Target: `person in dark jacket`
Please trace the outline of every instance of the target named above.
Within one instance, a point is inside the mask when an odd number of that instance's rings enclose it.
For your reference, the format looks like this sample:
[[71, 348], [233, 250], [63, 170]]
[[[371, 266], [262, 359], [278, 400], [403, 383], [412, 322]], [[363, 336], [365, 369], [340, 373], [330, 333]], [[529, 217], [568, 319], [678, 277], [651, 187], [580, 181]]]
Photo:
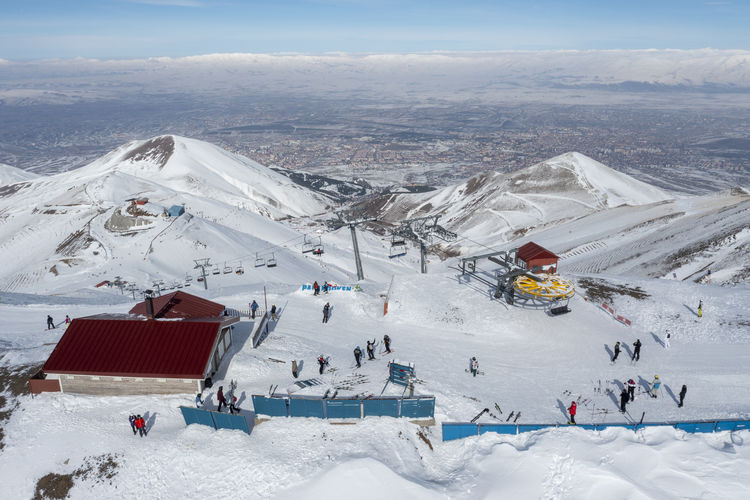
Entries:
[[640, 339], [638, 339], [633, 343], [634, 349], [633, 354], [631, 359], [635, 361], [639, 361], [640, 357], [640, 351], [642, 343], [641, 343]]
[[328, 361], [325, 357], [321, 354], [317, 361], [318, 361], [319, 365], [319, 373], [323, 375], [324, 367], [327, 365]]
[[624, 386], [623, 389], [620, 395], [620, 412], [625, 413], [626, 409], [626, 406], [629, 401], [629, 396], [628, 391]]
[[133, 434], [136, 435], [137, 433], [137, 429], [135, 425], [136, 417], [135, 415], [131, 414], [129, 417], [129, 421]]
[[221, 412], [222, 406], [227, 407], [227, 403], [223, 392], [223, 386], [220, 386], [217, 393], [218, 408], [217, 412]]
[[613, 357], [611, 361], [612, 363], [616, 362], [617, 359], [620, 353], [620, 343], [621, 342], [617, 341], [614, 347], [614, 353]]
[[572, 401], [570, 406], [568, 410], [570, 417], [570, 424], [574, 425], [576, 424], [575, 419], [576, 412], [577, 410], [577, 406], [575, 401]]
[[275, 321], [277, 321], [278, 320], [277, 311], [275, 304], [273, 304], [271, 308], [271, 319]]
[[251, 320], [255, 318], [256, 312], [259, 307], [259, 306], [255, 300], [254, 299], [250, 305], [251, 316]]
[[683, 385], [679, 394], [679, 402], [678, 407], [682, 407], [687, 390], [687, 389], [686, 385]]
[[322, 323], [327, 323], [329, 319], [330, 308], [330, 304], [328, 302], [324, 305], [323, 310], [323, 318]]
[[386, 354], [387, 353], [391, 353], [390, 347], [390, 343], [391, 341], [390, 337], [386, 334], [385, 336], [384, 334], [383, 340]]
[[47, 320], [47, 329], [54, 329], [55, 327], [55, 325], [53, 319], [50, 315], [48, 315]]
[[200, 408], [204, 403], [204, 402], [202, 399], [201, 393], [197, 393], [196, 396], [195, 400], [196, 408]]
[[372, 339], [374, 340], [372, 341], [367, 340], [367, 348], [368, 359], [371, 360], [375, 359], [374, 352], [374, 348], [376, 339]]
[[635, 381], [633, 379], [629, 379], [627, 382], [627, 389], [629, 397], [630, 402], [634, 401], [634, 397], [636, 385]]
[[361, 367], [361, 364], [360, 359], [361, 361], [362, 352], [360, 348], [360, 346], [357, 346], [354, 351], [354, 355], [356, 363], [357, 368]]
[[315, 281], [313, 285], [314, 295], [319, 295], [320, 287], [317, 281]]

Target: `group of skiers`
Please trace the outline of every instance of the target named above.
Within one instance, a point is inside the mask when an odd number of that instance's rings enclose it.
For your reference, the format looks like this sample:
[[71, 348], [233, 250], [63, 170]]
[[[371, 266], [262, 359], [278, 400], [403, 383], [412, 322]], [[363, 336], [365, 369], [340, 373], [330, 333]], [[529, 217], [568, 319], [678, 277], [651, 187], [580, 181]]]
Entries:
[[136, 415], [131, 414], [129, 417], [129, 422], [134, 435], [140, 433], [140, 437], [147, 435], [148, 431], [146, 427], [146, 422], [140, 414]]
[[[53, 319], [50, 314], [47, 317], [47, 330], [54, 329], [56, 328], [56, 326]], [[72, 321], [68, 314], [67, 316], [66, 314], [64, 322], [67, 329], [68, 326], [71, 322]]]
[[[258, 303], [254, 300], [249, 304], [250, 314], [250, 319], [254, 319], [259, 308]], [[270, 319], [274, 321], [278, 320], [276, 304], [272, 304], [270, 311]]]
[[[218, 412], [221, 412], [223, 406], [229, 409], [230, 414], [240, 413], [240, 411], [237, 398], [234, 393], [236, 386], [236, 382], [231, 380], [230, 389], [226, 394], [223, 391], [223, 386], [220, 386], [217, 392]], [[196, 408], [200, 408], [206, 403], [202, 398], [202, 393], [197, 393], [195, 399]]]
[[[376, 346], [376, 338], [371, 341], [367, 340], [367, 345], [366, 350], [369, 360], [375, 360], [374, 349]], [[353, 350], [357, 369], [361, 367], [362, 351], [359, 345]], [[383, 338], [384, 348], [384, 352], [391, 353], [390, 345], [391, 341], [390, 337], [386, 334]]]
[[[313, 295], [319, 295], [320, 291], [320, 286], [316, 280], [313, 284]], [[327, 294], [330, 287], [330, 284], [326, 281], [325, 280], [323, 287], [323, 292]]]

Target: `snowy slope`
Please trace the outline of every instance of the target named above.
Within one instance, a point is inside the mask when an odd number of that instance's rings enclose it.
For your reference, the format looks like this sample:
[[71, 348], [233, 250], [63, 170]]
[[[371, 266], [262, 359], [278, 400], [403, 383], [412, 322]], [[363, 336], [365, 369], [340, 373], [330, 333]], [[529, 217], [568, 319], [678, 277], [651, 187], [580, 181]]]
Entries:
[[0, 163], [0, 186], [3, 186], [33, 179], [39, 177], [36, 174], [19, 169], [6, 164]]

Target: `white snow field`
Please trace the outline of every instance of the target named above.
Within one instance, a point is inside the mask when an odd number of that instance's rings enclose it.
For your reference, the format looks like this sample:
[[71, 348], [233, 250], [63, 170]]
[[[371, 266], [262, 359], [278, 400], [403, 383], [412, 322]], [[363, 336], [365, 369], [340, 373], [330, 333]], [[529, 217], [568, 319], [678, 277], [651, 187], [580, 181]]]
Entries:
[[[460, 276], [456, 257], [442, 261], [430, 253], [427, 274], [419, 274], [418, 250], [397, 259], [388, 259], [388, 241], [361, 227], [358, 236], [365, 277], [361, 292], [333, 292], [315, 297], [300, 286], [313, 281], [356, 282], [349, 228], [328, 231], [317, 218], [332, 211], [321, 198], [297, 187], [289, 196], [285, 177], [196, 141], [171, 136], [174, 150], [166, 159], [161, 154], [170, 141], [160, 138], [131, 144], [76, 172], [4, 186], [0, 198], [0, 252], [6, 265], [0, 273], [0, 376], [44, 363], [64, 331], [45, 329], [46, 319], [128, 312], [134, 295], [94, 284], [117, 275], [144, 288], [159, 280], [184, 286], [186, 273], [196, 278], [193, 259], [210, 257], [221, 273], [208, 275], [208, 291], [195, 281], [183, 290], [241, 310], [254, 298], [263, 306], [263, 289], [281, 314], [257, 350], [248, 339], [254, 323], [245, 318], [235, 326], [233, 347], [204, 398], [215, 409], [215, 388], [237, 379], [241, 410], [250, 414], [252, 394], [267, 394], [272, 384], [281, 393], [293, 383], [291, 360], [303, 360], [300, 379], [319, 378], [322, 383], [295, 393], [317, 395], [338, 387], [340, 396], [382, 393], [390, 359], [416, 363], [417, 393], [436, 396], [435, 426], [421, 426], [403, 419], [367, 418], [350, 425], [316, 419], [274, 417], [255, 426], [251, 434], [185, 424], [178, 407], [193, 404], [195, 395], [98, 397], [68, 394], [16, 395], [6, 386], [0, 400], [0, 499], [32, 499], [39, 479], [49, 474], [71, 474], [107, 455], [115, 464], [112, 477], [96, 472], [74, 476], [70, 499], [131, 498], [370, 498], [719, 499], [750, 498], [750, 432], [687, 434], [669, 427], [589, 431], [565, 425], [570, 400], [580, 400], [578, 423], [644, 421], [648, 422], [750, 417], [750, 286], [746, 278], [733, 281], [745, 268], [748, 193], [744, 191], [675, 200], [614, 176], [596, 177], [595, 188], [574, 191], [598, 199], [595, 209], [562, 213], [564, 206], [585, 206], [577, 202], [554, 205], [555, 189], [543, 192], [551, 214], [563, 221], [494, 245], [505, 250], [531, 239], [561, 254], [560, 274], [582, 285], [598, 280], [615, 290], [610, 304], [633, 325], [617, 323], [581, 285], [567, 314], [555, 317], [493, 299], [490, 287], [474, 277]], [[510, 413], [521, 414], [517, 423], [561, 423], [563, 427], [510, 436], [491, 434], [442, 443], [440, 423], [470, 420], [486, 407], [503, 423]], [[676, 280], [659, 265], [676, 245], [694, 244], [707, 234], [718, 242], [687, 255], [675, 268]], [[640, 386], [627, 414], [619, 414], [617, 399], [623, 381], [631, 378]], [[378, 339], [377, 358], [355, 371], [352, 349]], [[126, 417], [132, 413], [143, 414], [151, 430], [146, 438], [133, 437]], [[318, 258], [302, 251], [305, 235], [322, 240], [326, 252]], [[160, 216], [172, 203], [186, 203], [187, 215], [170, 219]], [[642, 393], [656, 373], [664, 383], [656, 400]], [[697, 279], [706, 265], [719, 262], [713, 284]], [[315, 357], [329, 355], [334, 371], [318, 375]], [[472, 377], [466, 370], [470, 356], [477, 356], [484, 375]], [[629, 350], [638, 337], [643, 343], [640, 361], [631, 365]], [[279, 265], [254, 267], [256, 254], [265, 259], [273, 252]], [[677, 407], [675, 397], [684, 383], [689, 388], [683, 409]], [[149, 197], [149, 202], [128, 213], [130, 197]], [[483, 260], [476, 273], [491, 279], [495, 267]], [[616, 365], [609, 361], [616, 340], [625, 346]], [[382, 336], [392, 337], [393, 356], [382, 355]], [[327, 300], [333, 307], [329, 324], [322, 324], [322, 308]], [[388, 314], [383, 316], [383, 297], [391, 282]], [[669, 350], [662, 345], [666, 329], [674, 333]], [[399, 388], [389, 384], [383, 394], [401, 395]], [[244, 274], [222, 272], [243, 265]], [[703, 300], [703, 318], [696, 315], [698, 301]], [[486, 414], [479, 422], [499, 422]]]

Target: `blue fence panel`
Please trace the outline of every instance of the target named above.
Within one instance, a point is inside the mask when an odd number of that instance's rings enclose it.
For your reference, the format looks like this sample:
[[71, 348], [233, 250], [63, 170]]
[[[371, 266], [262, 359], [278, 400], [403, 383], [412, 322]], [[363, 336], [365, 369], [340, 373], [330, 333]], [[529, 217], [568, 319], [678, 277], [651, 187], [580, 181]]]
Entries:
[[442, 423], [442, 440], [447, 441], [459, 439], [471, 436], [475, 436], [478, 435], [478, 425], [473, 423]]
[[715, 431], [732, 431], [750, 428], [749, 424], [750, 421], [742, 420], [722, 420], [716, 422]]
[[252, 398], [255, 413], [272, 416], [288, 416], [287, 405], [287, 400], [284, 398], [270, 398], [262, 396], [253, 395]]
[[671, 425], [671, 424], [664, 423], [660, 422], [643, 422], [645, 423], [637, 424], [634, 426], [636, 430], [648, 427], [655, 427]]
[[710, 433], [714, 431], [717, 422], [681, 422], [676, 424], [675, 423], [675, 428], [691, 433]]
[[217, 429], [230, 429], [241, 430], [248, 434], [251, 434], [245, 417], [241, 415], [234, 415], [217, 412], [211, 412], [211, 416], [212, 416]]
[[491, 432], [501, 434], [510, 434], [514, 435], [517, 434], [517, 426], [514, 424], [479, 424], [479, 433], [483, 434], [487, 432]]
[[[587, 430], [596, 430], [597, 426], [594, 424], [578, 424], [576, 425], [568, 425], [568, 427], [574, 427], [581, 428]], [[564, 427], [565, 425], [560, 423], [559, 427]]]
[[325, 401], [327, 418], [361, 418], [361, 400], [335, 400], [327, 399]]
[[401, 417], [406, 418], [432, 418], [434, 415], [434, 406], [435, 402], [434, 398], [418, 398], [413, 399], [401, 399]]
[[324, 414], [323, 399], [313, 399], [291, 398], [289, 400], [289, 416], [294, 417], [309, 417], [324, 418]]
[[203, 410], [195, 408], [180, 406], [180, 409], [184, 418], [186, 425], [195, 424], [205, 425], [214, 428], [216, 428], [213, 420], [211, 416], [211, 412], [207, 410]]
[[363, 406], [364, 416], [387, 416], [397, 418], [399, 417], [399, 400], [394, 398], [392, 399], [377, 399], [374, 398], [362, 400]]
[[607, 428], [628, 428], [632, 430], [635, 430], [635, 424], [621, 423], [603, 423], [601, 424], [596, 424], [596, 429], [599, 430], [603, 430]]

